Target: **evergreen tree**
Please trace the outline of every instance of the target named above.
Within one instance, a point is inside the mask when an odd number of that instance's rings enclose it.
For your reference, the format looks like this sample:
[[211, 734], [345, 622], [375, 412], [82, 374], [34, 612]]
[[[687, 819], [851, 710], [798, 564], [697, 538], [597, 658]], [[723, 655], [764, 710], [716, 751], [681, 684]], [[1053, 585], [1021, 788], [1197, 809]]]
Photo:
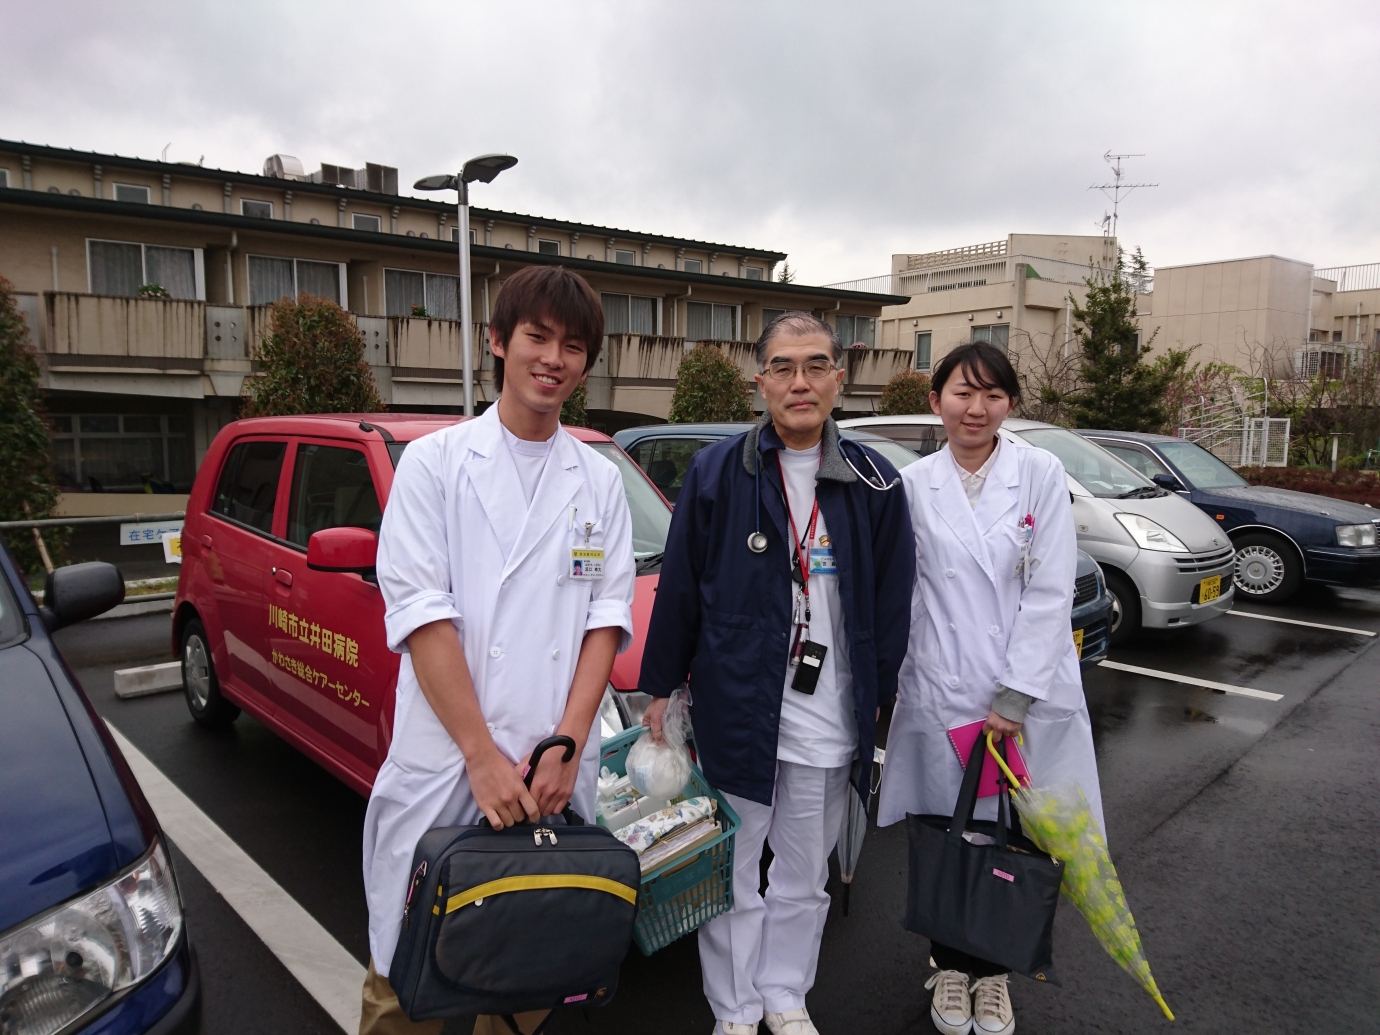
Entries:
[[796, 274], [791, 268], [788, 261], [783, 261], [782, 267], [778, 274], [777, 282], [787, 284], [794, 282]]
[[[1082, 388], [1070, 398], [1072, 426], [1091, 429], [1160, 432], [1168, 417], [1164, 405], [1164, 395], [1180, 372], [1173, 363], [1146, 363], [1154, 336], [1144, 344], [1139, 343], [1135, 286], [1123, 273], [1119, 262], [1117, 271], [1109, 278], [1089, 278], [1087, 299], [1080, 307], [1070, 295], [1074, 317], [1079, 323], [1074, 332], [1083, 356], [1079, 375]], [[1135, 260], [1145, 263], [1138, 249]]]
[[679, 367], [669, 418], [670, 423], [715, 422], [736, 422], [752, 420], [751, 400], [751, 384], [732, 361], [716, 345], [701, 343], [684, 357]]
[[[10, 282], [0, 276], [0, 521], [52, 518], [59, 490], [52, 469], [52, 442], [40, 382], [40, 368], [29, 338], [27, 325], [18, 309]], [[27, 529], [3, 533], [5, 542], [21, 569], [27, 574], [37, 574], [44, 570], [34, 531]], [[60, 563], [67, 529], [51, 528], [42, 531], [44, 543], [53, 562]]]
[[893, 376], [884, 387], [881, 397], [878, 413], [886, 416], [930, 413], [929, 396], [931, 389], [931, 379], [923, 373], [913, 370], [904, 370]]
[[332, 301], [303, 294], [295, 300], [283, 300], [273, 306], [270, 330], [255, 353], [263, 376], [252, 380], [244, 416], [260, 416], [350, 412], [377, 412], [383, 410], [368, 363], [364, 360], [364, 339], [347, 313]]

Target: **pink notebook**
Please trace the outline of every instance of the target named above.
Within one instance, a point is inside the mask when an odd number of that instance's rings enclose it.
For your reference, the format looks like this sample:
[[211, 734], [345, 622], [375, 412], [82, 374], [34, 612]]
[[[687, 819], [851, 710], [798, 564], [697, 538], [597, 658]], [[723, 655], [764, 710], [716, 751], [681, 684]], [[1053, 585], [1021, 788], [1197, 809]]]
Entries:
[[[951, 728], [946, 732], [962, 766], [966, 767], [966, 763], [986, 721], [985, 719]], [[978, 798], [996, 795], [999, 791], [998, 778], [1000, 772], [996, 760], [984, 749], [983, 755], [984, 765], [979, 781]], [[1031, 782], [1028, 770], [1013, 738], [1007, 736], [1003, 741], [1005, 748], [1005, 759], [1013, 774], [1025, 785]]]

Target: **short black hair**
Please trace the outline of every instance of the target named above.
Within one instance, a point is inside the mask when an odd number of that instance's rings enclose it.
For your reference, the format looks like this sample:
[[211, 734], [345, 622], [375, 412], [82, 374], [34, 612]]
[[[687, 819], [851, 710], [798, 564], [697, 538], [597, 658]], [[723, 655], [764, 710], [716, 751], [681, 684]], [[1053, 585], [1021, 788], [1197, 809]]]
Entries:
[[[538, 322], [544, 320], [558, 322], [569, 336], [584, 341], [587, 347], [586, 372], [593, 367], [600, 353], [604, 335], [604, 315], [600, 297], [581, 276], [561, 266], [528, 266], [509, 277], [499, 290], [490, 324], [505, 348], [518, 324], [523, 321]], [[496, 390], [502, 391], [504, 362], [502, 357], [494, 356], [494, 380]]]
[[1001, 389], [1013, 400], [1020, 399], [1020, 388], [1016, 372], [1005, 351], [987, 342], [978, 341], [968, 343], [953, 349], [943, 357], [935, 368], [931, 377], [931, 390], [940, 394], [944, 385], [956, 370], [961, 369], [963, 376], [969, 384], [986, 390]]

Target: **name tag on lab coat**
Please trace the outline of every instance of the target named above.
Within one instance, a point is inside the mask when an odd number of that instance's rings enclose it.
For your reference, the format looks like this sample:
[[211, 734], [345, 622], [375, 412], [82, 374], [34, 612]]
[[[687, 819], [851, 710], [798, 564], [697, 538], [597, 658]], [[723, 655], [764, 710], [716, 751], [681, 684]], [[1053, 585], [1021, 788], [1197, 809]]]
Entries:
[[604, 575], [604, 565], [605, 555], [603, 549], [595, 548], [571, 548], [568, 576], [571, 580], [580, 579], [589, 580], [602, 579]]
[[809, 557], [809, 565], [810, 575], [837, 575], [837, 571], [834, 553], [832, 546], [819, 546], [810, 548]]

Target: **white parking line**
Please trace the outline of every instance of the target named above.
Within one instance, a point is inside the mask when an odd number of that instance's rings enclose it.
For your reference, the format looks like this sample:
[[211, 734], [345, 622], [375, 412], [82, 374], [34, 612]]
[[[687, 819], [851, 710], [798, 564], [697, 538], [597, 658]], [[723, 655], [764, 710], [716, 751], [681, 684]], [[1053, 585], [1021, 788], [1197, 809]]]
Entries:
[[1108, 660], [1099, 661], [1099, 666], [1119, 671], [1190, 685], [1271, 701], [1281, 700], [1283, 695], [1194, 677], [1115, 662]]
[[1234, 610], [1228, 610], [1227, 614], [1237, 616], [1320, 629], [1348, 633], [1372, 638], [1377, 636], [1376, 632], [1353, 628], [1304, 621], [1282, 617]]
[[350, 1035], [359, 1030], [365, 968], [142, 753], [112, 725], [107, 723], [167, 835], [319, 1004]]

